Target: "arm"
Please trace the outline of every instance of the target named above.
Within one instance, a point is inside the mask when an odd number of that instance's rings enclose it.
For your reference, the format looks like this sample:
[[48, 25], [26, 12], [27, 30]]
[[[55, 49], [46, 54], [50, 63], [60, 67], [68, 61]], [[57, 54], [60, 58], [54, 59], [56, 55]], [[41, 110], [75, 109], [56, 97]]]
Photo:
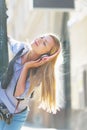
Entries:
[[18, 97], [22, 95], [25, 90], [26, 82], [27, 75], [28, 71], [30, 68], [38, 66], [38, 60], [34, 61], [26, 62], [22, 70], [19, 78], [17, 84], [16, 89], [14, 95], [16, 97]]
[[22, 70], [19, 78], [17, 84], [14, 96], [17, 97], [21, 96], [23, 93], [25, 89], [26, 81], [28, 70], [25, 65]]
[[33, 61], [26, 62], [23, 68], [21, 73], [17, 84], [16, 89], [14, 96], [17, 97], [22, 95], [25, 89], [26, 81], [28, 70], [31, 68], [35, 68], [40, 66], [51, 60], [52, 60], [53, 56], [52, 55], [49, 59], [48, 55], [47, 57], [42, 57], [44, 58]]
[[13, 53], [14, 54], [15, 54], [24, 47], [25, 43], [24, 42], [20, 42], [15, 40], [10, 36], [8, 36], [8, 44], [10, 48]]

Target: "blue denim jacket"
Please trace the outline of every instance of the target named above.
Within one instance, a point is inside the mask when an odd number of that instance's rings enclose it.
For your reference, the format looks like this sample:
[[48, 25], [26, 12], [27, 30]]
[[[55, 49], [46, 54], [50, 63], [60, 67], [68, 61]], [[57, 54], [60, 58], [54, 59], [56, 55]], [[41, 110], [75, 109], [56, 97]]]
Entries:
[[[14, 40], [12, 39], [10, 39], [9, 44], [12, 51], [14, 55], [21, 49], [24, 48], [23, 52], [22, 53], [16, 61], [14, 65], [14, 73], [11, 81], [7, 89], [2, 89], [0, 86], [0, 102], [2, 102], [7, 106], [8, 110], [12, 113], [14, 113], [14, 111], [15, 111], [18, 100], [15, 98], [13, 94], [14, 94], [15, 86], [16, 88], [16, 83], [19, 77], [22, 70], [23, 66], [21, 63], [21, 56], [25, 54], [26, 52], [30, 50], [30, 45], [26, 43], [22, 43]], [[28, 97], [26, 97], [26, 95], [29, 89], [29, 77], [26, 82], [26, 87], [24, 93], [18, 98], [23, 99], [25, 99], [21, 101], [17, 109], [16, 113], [21, 111], [27, 106], [29, 101]], [[1, 82], [0, 85], [1, 87]]]

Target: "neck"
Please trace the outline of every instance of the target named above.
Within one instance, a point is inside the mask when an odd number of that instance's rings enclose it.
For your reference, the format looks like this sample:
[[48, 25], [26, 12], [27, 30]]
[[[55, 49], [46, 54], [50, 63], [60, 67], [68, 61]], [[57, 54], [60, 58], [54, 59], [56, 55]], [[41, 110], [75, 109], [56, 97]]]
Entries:
[[29, 53], [28, 51], [27, 57], [27, 61], [30, 61], [38, 59], [40, 55], [39, 55], [32, 51], [30, 51]]

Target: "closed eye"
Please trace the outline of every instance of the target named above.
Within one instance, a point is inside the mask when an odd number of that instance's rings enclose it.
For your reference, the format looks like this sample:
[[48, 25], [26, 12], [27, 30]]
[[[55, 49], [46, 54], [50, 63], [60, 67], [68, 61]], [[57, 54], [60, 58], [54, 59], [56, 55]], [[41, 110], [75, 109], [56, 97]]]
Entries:
[[46, 46], [46, 44], [47, 43], [43, 42], [44, 46]]
[[[46, 42], [45, 41], [43, 42], [44, 46], [46, 46]], [[42, 39], [44, 39], [44, 36], [41, 36], [43, 37], [39, 37]]]
[[45, 37], [40, 37], [42, 39]]

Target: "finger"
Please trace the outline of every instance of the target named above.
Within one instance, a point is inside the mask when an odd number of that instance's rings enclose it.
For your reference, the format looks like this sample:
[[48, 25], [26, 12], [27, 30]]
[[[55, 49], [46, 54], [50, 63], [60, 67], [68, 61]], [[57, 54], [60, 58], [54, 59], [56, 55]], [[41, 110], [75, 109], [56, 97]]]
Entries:
[[49, 56], [47, 57], [42, 58], [42, 60], [43, 62], [48, 61], [49, 61]]
[[40, 58], [36, 60], [34, 60], [35, 63], [36, 61], [36, 63], [40, 61], [41, 59]]

